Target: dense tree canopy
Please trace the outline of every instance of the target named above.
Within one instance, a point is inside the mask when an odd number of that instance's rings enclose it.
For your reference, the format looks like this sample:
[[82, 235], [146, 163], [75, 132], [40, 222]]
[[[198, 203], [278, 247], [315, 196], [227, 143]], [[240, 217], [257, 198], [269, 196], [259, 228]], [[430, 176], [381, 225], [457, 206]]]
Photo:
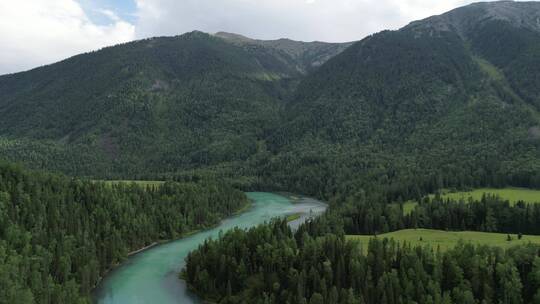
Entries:
[[16, 166], [0, 164], [0, 303], [87, 303], [89, 294], [104, 273], [125, 259], [128, 253], [158, 241], [176, 238], [194, 230], [203, 229], [216, 224], [222, 219], [248, 204], [244, 194], [221, 183], [206, 181], [177, 183], [169, 182], [162, 185], [112, 184], [88, 181], [24, 170]]
[[540, 247], [533, 245], [515, 247], [507, 251], [501, 249], [462, 244], [444, 253], [429, 247], [414, 247], [389, 240], [371, 239], [365, 255], [357, 243], [332, 234], [313, 238], [301, 230], [293, 234], [284, 221], [275, 221], [246, 231], [236, 230], [227, 233], [217, 240], [207, 241], [188, 257], [184, 276], [194, 289], [205, 298], [224, 303], [339, 303], [347, 304], [428, 303], [535, 303], [540, 299]]

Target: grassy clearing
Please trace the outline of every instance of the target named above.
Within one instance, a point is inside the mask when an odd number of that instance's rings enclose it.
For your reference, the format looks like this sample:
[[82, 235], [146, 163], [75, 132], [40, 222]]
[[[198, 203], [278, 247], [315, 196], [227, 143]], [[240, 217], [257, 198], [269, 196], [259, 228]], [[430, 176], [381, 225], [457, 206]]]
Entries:
[[293, 214], [287, 215], [286, 220], [287, 222], [291, 222], [296, 220], [300, 218], [301, 216], [301, 214], [297, 213], [298, 214]]
[[[455, 246], [460, 240], [480, 245], [484, 245], [495, 246], [503, 248], [507, 248], [521, 244], [533, 243], [540, 244], [540, 236], [536, 236], [524, 235], [520, 241], [517, 235], [511, 235], [512, 241], [507, 240], [508, 234], [465, 231], [461, 232], [446, 231], [425, 229], [407, 229], [376, 236], [379, 238], [386, 238], [393, 239], [400, 242], [405, 242], [412, 245], [420, 245], [422, 246], [429, 245], [436, 249], [438, 247], [442, 250], [446, 250]], [[347, 239], [360, 241], [362, 248], [367, 249], [368, 241], [375, 236], [363, 235], [348, 235]]]
[[493, 80], [502, 82], [506, 83], [507, 82], [505, 77], [503, 73], [495, 66], [486, 60], [482, 58], [477, 57], [473, 57], [481, 69], [483, 71]]
[[[468, 201], [470, 197], [474, 200], [480, 200], [484, 194], [488, 194], [497, 195], [503, 199], [509, 200], [513, 204], [521, 200], [530, 203], [540, 203], [540, 190], [535, 190], [523, 188], [503, 188], [499, 189], [493, 188], [480, 188], [470, 191], [466, 191], [452, 192], [448, 190], [442, 190], [441, 195], [444, 199], [449, 198], [455, 200], [461, 200]], [[411, 201], [404, 203], [404, 214], [409, 214], [416, 206], [418, 202]], [[430, 197], [434, 197], [435, 195], [431, 193]]]
[[418, 203], [413, 201], [408, 201], [404, 203], [403, 208], [403, 214], [407, 215], [411, 213], [414, 210]]
[[[449, 198], [457, 200], [462, 199], [466, 201], [470, 198], [472, 198], [475, 200], [480, 200], [483, 194], [488, 194], [497, 195], [504, 199], [508, 200], [512, 203], [515, 203], [521, 200], [530, 203], [540, 203], [540, 190], [535, 190], [523, 188], [504, 188], [500, 189], [490, 188], [481, 188], [470, 191], [464, 192], [449, 192], [447, 191], [442, 193], [442, 198]], [[429, 195], [432, 197], [435, 195]]]

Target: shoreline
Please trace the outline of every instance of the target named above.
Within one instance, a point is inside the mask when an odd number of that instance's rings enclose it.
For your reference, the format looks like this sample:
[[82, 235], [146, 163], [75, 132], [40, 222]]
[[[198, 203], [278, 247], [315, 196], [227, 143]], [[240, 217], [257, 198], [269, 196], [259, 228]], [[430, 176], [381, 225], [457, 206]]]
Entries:
[[315, 198], [311, 196], [301, 194], [297, 194], [289, 192], [283, 191], [277, 191], [275, 192], [269, 192], [279, 195], [283, 196], [291, 200], [292, 204], [295, 204], [302, 203], [303, 200], [313, 200], [324, 204], [328, 206], [330, 204], [329, 203], [321, 199]]
[[[313, 201], [325, 206], [324, 212], [313, 215], [311, 213], [303, 212], [297, 212], [288, 214], [284, 214], [282, 218], [286, 220], [287, 224], [293, 229], [295, 228], [290, 225], [293, 223], [299, 221], [303, 222], [307, 220], [316, 216], [319, 216], [325, 212], [328, 207], [328, 203], [321, 200], [315, 199], [308, 196], [296, 194], [288, 192], [267, 192], [269, 193], [281, 196], [287, 198], [291, 203], [291, 205], [296, 205], [306, 203]], [[219, 299], [207, 298], [205, 294], [198, 291], [193, 285], [188, 283], [184, 277], [185, 273], [181, 271], [178, 277], [186, 283], [186, 286], [189, 291], [198, 297], [202, 304], [214, 304], [219, 303]]]
[[148, 250], [160, 245], [179, 240], [184, 239], [202, 231], [209, 230], [217, 227], [225, 220], [239, 215], [247, 211], [252, 208], [253, 204], [252, 200], [248, 198], [248, 202], [243, 206], [234, 212], [230, 215], [220, 218], [218, 222], [214, 224], [207, 227], [186, 232], [182, 234], [178, 237], [173, 239], [164, 239], [155, 241], [148, 245], [138, 249], [131, 251], [127, 254], [126, 258], [120, 262], [113, 265], [108, 269], [101, 275], [96, 283], [93, 287], [90, 293], [93, 300], [92, 303], [96, 303], [94, 300], [95, 294], [98, 290], [98, 288], [103, 281], [109, 274], [123, 265], [128, 259], [133, 257]]
[[153, 247], [159, 244], [160, 243], [156, 241], [156, 242], [151, 243], [151, 244], [136, 250], [132, 251], [127, 254], [127, 257], [130, 257], [144, 251]]
[[189, 237], [200, 232], [216, 228], [225, 220], [242, 214], [246, 212], [253, 207], [253, 200], [248, 199], [248, 203], [233, 213], [225, 217], [218, 219], [220, 220], [216, 223], [207, 227], [202, 228], [189, 231], [182, 234], [179, 237], [171, 239], [164, 239], [156, 241], [151, 244], [136, 250], [132, 251], [128, 253], [128, 257], [136, 255], [159, 245], [165, 244], [171, 242], [184, 239]]

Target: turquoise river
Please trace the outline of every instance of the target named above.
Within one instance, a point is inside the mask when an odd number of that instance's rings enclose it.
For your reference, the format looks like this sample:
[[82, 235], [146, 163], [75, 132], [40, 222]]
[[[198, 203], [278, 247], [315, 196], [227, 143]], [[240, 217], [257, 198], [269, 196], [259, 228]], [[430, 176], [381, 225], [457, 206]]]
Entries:
[[295, 199], [294, 203], [289, 199], [283, 196], [270, 193], [254, 192], [247, 194], [253, 203], [249, 210], [239, 215], [224, 220], [218, 227], [195, 234], [189, 237], [174, 241], [148, 249], [131, 257], [123, 264], [107, 275], [95, 291], [95, 301], [100, 304], [136, 304], [157, 303], [161, 304], [176, 303], [186, 304], [193, 303], [202, 303], [199, 299], [187, 290], [185, 282], [179, 279], [178, 274], [184, 266], [184, 260], [188, 253], [196, 248], [207, 238], [216, 238], [220, 231], [226, 231], [235, 227], [246, 228], [251, 227], [269, 220], [275, 217], [280, 217], [292, 214], [302, 214], [300, 218], [289, 224], [294, 228], [311, 216], [316, 216], [322, 213], [326, 208], [325, 204], [315, 200], [307, 198]]

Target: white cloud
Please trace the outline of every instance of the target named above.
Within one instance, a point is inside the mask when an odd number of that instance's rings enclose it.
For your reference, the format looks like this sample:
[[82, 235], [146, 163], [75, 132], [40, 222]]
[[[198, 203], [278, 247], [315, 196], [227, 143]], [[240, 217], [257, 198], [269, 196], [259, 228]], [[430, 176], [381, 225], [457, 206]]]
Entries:
[[107, 25], [98, 25], [92, 22], [75, 0], [32, 0], [14, 1], [0, 0], [0, 74], [9, 73], [29, 69], [41, 65], [55, 62], [76, 54], [123, 42], [134, 40], [135, 26], [124, 21], [111, 11], [107, 13], [103, 11], [110, 19], [111, 23]]
[[122, 21], [120, 17], [114, 12], [108, 9], [98, 9], [97, 11], [111, 20], [111, 21], [118, 22]]
[[138, 9], [138, 20], [136, 34], [138, 38], [160, 35], [175, 35], [194, 30], [200, 30], [208, 32], [226, 31], [238, 33], [257, 38], [269, 39], [285, 37], [300, 40], [346, 41], [357, 40], [384, 29], [397, 29], [414, 20], [442, 13], [453, 8], [473, 2], [472, 0], [277, 0], [136, 0]]
[[[155, 36], [176, 35], [195, 30], [209, 32], [226, 31], [262, 39], [288, 38], [306, 41], [348, 41], [359, 40], [367, 35], [386, 29], [397, 29], [412, 21], [420, 19], [471, 3], [476, 0], [133, 0], [136, 4], [136, 21], [129, 23], [121, 17], [133, 12], [114, 11], [98, 5], [112, 6], [115, 0], [0, 0], [0, 74], [19, 71], [54, 62], [76, 54], [135, 39]], [[93, 21], [80, 5], [81, 1], [91, 2], [89, 13], [96, 12], [105, 17], [105, 25]]]

